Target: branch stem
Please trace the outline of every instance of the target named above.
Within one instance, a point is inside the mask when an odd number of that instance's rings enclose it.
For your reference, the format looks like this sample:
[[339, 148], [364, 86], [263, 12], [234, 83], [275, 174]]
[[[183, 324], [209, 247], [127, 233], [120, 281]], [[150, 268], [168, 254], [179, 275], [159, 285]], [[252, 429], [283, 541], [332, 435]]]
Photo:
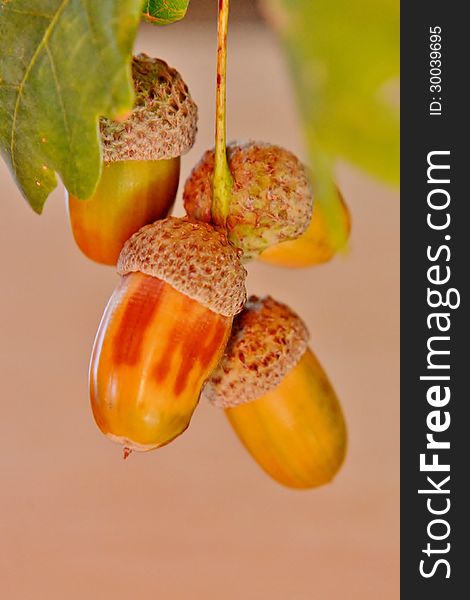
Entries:
[[215, 157], [213, 180], [213, 198], [211, 210], [214, 220], [219, 224], [225, 224], [229, 209], [233, 180], [228, 163], [226, 147], [226, 71], [227, 37], [229, 9], [229, 0], [218, 0], [218, 33], [217, 66], [216, 105]]

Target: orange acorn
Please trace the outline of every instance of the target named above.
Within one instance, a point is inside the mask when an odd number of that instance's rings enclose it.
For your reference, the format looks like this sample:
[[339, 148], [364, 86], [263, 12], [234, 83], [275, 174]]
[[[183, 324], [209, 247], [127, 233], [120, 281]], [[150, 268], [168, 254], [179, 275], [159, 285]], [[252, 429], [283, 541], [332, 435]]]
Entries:
[[[305, 232], [295, 240], [283, 242], [267, 248], [259, 257], [261, 261], [275, 265], [294, 268], [315, 266], [329, 261], [335, 256], [337, 249], [333, 243], [326, 221], [323, 207], [320, 202], [316, 202], [310, 223]], [[338, 192], [340, 203], [342, 225], [349, 236], [351, 229], [351, 218], [350, 213], [342, 195]]]
[[166, 444], [182, 433], [188, 426], [203, 385], [221, 358], [231, 330], [233, 316], [241, 310], [245, 299], [245, 272], [234, 249], [228, 243], [224, 235], [213, 230], [210, 226], [185, 219], [170, 217], [143, 228], [126, 242], [118, 261], [118, 272], [122, 278], [107, 306], [96, 336], [90, 366], [90, 389], [92, 410], [97, 424], [104, 434], [129, 449], [147, 451]]
[[328, 378], [312, 351], [308, 347], [308, 332], [304, 323], [291, 309], [269, 297], [260, 300], [253, 295], [234, 322], [232, 334], [223, 358], [204, 388], [204, 395], [212, 404], [224, 409], [230, 423], [240, 439], [257, 463], [273, 478], [283, 485], [294, 488], [309, 488], [322, 485], [332, 480], [343, 462], [347, 444], [346, 426], [339, 402]]
[[197, 127], [197, 109], [180, 74], [161, 60], [141, 54], [133, 58], [132, 69], [136, 97], [133, 110], [124, 121], [114, 121], [104, 118], [100, 119], [100, 128], [104, 162], [102, 174], [96, 190], [91, 198], [84, 200], [71, 196], [67, 197], [70, 220], [75, 241], [86, 256], [100, 263], [111, 265], [115, 264], [125, 241], [143, 226], [167, 216], [172, 209], [178, 188], [180, 169], [180, 156], [186, 153], [194, 143]]

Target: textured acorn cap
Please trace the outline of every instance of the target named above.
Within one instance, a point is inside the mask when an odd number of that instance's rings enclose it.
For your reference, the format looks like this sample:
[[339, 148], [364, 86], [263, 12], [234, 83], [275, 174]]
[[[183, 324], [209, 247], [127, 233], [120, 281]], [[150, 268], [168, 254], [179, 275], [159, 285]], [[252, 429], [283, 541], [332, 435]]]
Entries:
[[162, 60], [139, 54], [132, 59], [132, 72], [135, 90], [135, 105], [128, 119], [118, 122], [103, 117], [100, 121], [100, 127], [104, 161], [109, 162], [121, 160], [156, 160], [176, 158], [188, 152], [194, 143], [197, 129], [197, 107], [191, 97], [187, 86], [178, 72]]
[[246, 272], [239, 259], [237, 251], [228, 243], [224, 234], [216, 231], [209, 225], [185, 218], [169, 217], [143, 227], [126, 242], [121, 252], [117, 266], [118, 273], [123, 276], [129, 273], [138, 271], [165, 281], [177, 290], [217, 313], [226, 316], [232, 316], [241, 311], [246, 298], [245, 284]]
[[287, 306], [268, 296], [262, 299], [251, 296], [242, 312], [234, 320], [232, 334], [221, 361], [204, 387], [203, 394], [214, 405], [223, 408], [235, 407], [261, 397], [279, 385], [285, 376], [300, 360], [307, 348], [309, 334], [303, 320]]
[[226, 147], [230, 170], [234, 181], [229, 214], [225, 223], [216, 222], [211, 214], [212, 194], [212, 176], [214, 168], [214, 150], [208, 150], [193, 170], [185, 185], [183, 195], [185, 208], [189, 216], [204, 222], [211, 222], [217, 227], [226, 229], [229, 240], [235, 246], [242, 249], [245, 259], [252, 258], [270, 246], [299, 237], [309, 225], [312, 213], [313, 196], [306, 169], [293, 153], [278, 146], [259, 142], [250, 142], [243, 145], [233, 142]]

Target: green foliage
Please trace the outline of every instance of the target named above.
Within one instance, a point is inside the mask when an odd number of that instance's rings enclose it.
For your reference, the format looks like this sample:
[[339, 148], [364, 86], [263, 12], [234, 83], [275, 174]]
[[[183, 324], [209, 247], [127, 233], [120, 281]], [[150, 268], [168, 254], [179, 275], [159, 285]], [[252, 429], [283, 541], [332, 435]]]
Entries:
[[389, 182], [397, 183], [399, 176], [399, 121], [398, 106], [399, 46], [399, 0], [334, 0], [263, 0], [263, 7], [268, 18], [281, 35], [291, 69], [307, 138], [312, 172], [320, 192], [317, 197], [323, 202], [333, 227], [337, 219], [339, 205], [331, 180], [331, 168], [334, 159], [343, 158], [356, 164], [376, 176]]
[[114, 118], [130, 110], [133, 103], [133, 89], [130, 68], [131, 49], [141, 14], [143, 0], [30, 0], [2, 0], [0, 6], [0, 151], [11, 170], [22, 192], [35, 211], [41, 212], [45, 201], [57, 183], [55, 172], [59, 173], [69, 192], [80, 198], [89, 197], [95, 189], [101, 170], [98, 118], [103, 115]]
[[143, 13], [144, 18], [149, 22], [156, 25], [166, 25], [183, 19], [186, 14], [190, 0], [145, 0], [144, 4]]
[[[132, 109], [133, 93], [129, 64], [132, 46], [142, 9], [146, 18], [158, 24], [166, 24], [185, 17], [189, 0], [81, 0], [0, 0], [0, 152], [9, 166], [23, 194], [36, 211], [40, 213], [49, 193], [56, 187], [56, 171], [71, 194], [84, 199], [93, 193], [102, 171], [97, 119], [104, 115], [114, 119]], [[341, 231], [338, 198], [331, 176], [333, 161], [339, 157], [349, 160], [381, 178], [395, 183], [398, 179], [399, 151], [398, 110], [393, 95], [399, 72], [399, 9], [397, 0], [337, 0], [333, 3], [323, 0], [262, 0], [266, 12], [281, 35], [291, 67], [308, 144], [312, 174], [316, 184], [317, 201], [322, 202], [339, 246], [344, 240], [345, 231]]]

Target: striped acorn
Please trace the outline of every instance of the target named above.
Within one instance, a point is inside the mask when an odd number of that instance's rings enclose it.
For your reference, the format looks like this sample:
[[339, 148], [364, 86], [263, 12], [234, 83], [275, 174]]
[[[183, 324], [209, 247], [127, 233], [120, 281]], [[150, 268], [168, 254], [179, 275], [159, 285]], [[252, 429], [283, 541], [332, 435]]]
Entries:
[[[328, 228], [323, 206], [318, 202], [316, 202], [310, 223], [306, 231], [298, 239], [277, 244], [268, 248], [260, 255], [260, 259], [264, 262], [279, 266], [294, 268], [315, 266], [329, 261], [335, 256], [337, 249], [333, 243]], [[348, 236], [351, 230], [351, 218], [349, 210], [342, 196], [338, 191], [340, 206], [342, 225]]]
[[90, 364], [90, 390], [92, 410], [97, 424], [103, 433], [130, 450], [151, 450], [170, 442], [187, 428], [205, 382], [221, 358], [230, 333], [234, 315], [241, 310], [245, 300], [245, 270], [239, 261], [237, 253], [228, 243], [225, 236], [207, 225], [188, 220], [170, 217], [144, 227], [125, 244], [118, 261], [118, 269], [121, 279], [106, 308], [96, 336]]
[[214, 150], [208, 150], [193, 170], [185, 185], [183, 195], [185, 208], [188, 215], [202, 222], [211, 223], [218, 229], [225, 231], [230, 242], [242, 251], [244, 260], [252, 259], [270, 246], [299, 237], [306, 229], [311, 219], [313, 199], [312, 192], [305, 167], [292, 153], [278, 146], [259, 142], [250, 142], [243, 145], [232, 143], [227, 146], [228, 164], [233, 180], [227, 217], [223, 217], [213, 210], [212, 179], [215, 161]]
[[294, 488], [310, 488], [322, 485], [332, 480], [343, 462], [347, 444], [346, 426], [338, 399], [324, 371], [308, 345], [308, 332], [304, 323], [291, 309], [269, 297], [260, 300], [253, 295], [239, 316], [235, 319], [232, 334], [223, 358], [204, 388], [204, 395], [213, 405], [223, 408], [233, 429], [257, 463], [273, 478], [283, 485]]
[[167, 216], [171, 210], [177, 193], [180, 171], [180, 156], [186, 153], [194, 144], [197, 127], [197, 109], [180, 74], [161, 60], [141, 54], [132, 59], [132, 71], [136, 97], [134, 107], [129, 116], [123, 121], [114, 121], [104, 118], [99, 121], [104, 162], [102, 174], [95, 193], [86, 201], [66, 194], [72, 231], [77, 244], [86, 256], [99, 263], [115, 265], [125, 241], [143, 226]]

